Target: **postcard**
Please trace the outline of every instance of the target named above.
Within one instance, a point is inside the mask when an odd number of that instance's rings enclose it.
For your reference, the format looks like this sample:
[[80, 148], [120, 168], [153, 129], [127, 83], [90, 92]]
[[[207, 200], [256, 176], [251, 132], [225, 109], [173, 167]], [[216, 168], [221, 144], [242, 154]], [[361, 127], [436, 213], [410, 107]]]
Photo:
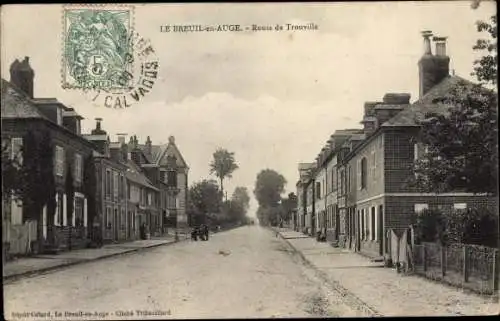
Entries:
[[497, 28], [495, 1], [459, 1], [369, 2], [15, 4], [1, 7], [2, 243], [4, 314], [6, 320], [90, 320], [422, 316], [495, 315], [500, 312], [498, 300], [498, 155]]

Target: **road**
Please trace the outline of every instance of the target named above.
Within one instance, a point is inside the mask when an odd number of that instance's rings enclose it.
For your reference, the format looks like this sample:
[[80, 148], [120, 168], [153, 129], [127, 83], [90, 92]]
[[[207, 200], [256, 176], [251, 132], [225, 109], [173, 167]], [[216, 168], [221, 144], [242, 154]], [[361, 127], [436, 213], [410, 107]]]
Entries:
[[[288, 245], [271, 231], [258, 226], [245, 226], [213, 235], [208, 242], [187, 241], [75, 266], [47, 274], [19, 280], [4, 286], [4, 305], [6, 319], [24, 319], [23, 312], [38, 312], [39, 319], [114, 319], [220, 318], [346, 316], [355, 316], [359, 314], [342, 302], [337, 294], [328, 289], [311, 268], [304, 264]], [[41, 314], [50, 313], [49, 317]]]

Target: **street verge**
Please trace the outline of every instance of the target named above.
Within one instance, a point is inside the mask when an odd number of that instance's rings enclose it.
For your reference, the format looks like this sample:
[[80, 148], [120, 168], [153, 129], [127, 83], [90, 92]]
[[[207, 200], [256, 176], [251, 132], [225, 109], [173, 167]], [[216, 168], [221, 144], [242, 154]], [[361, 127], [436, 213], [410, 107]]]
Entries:
[[186, 240], [188, 239], [179, 239], [181, 240], [155, 244], [153, 244], [148, 246], [131, 249], [127, 249], [121, 252], [107, 254], [97, 257], [89, 259], [75, 259], [74, 261], [64, 262], [63, 263], [45, 267], [38, 269], [27, 271], [21, 273], [8, 275], [3, 276], [3, 284], [9, 284], [21, 279], [32, 277], [55, 272], [76, 265], [88, 263], [110, 258], [134, 253], [138, 252], [142, 250], [146, 250], [156, 248], [162, 246], [166, 246], [175, 244]]

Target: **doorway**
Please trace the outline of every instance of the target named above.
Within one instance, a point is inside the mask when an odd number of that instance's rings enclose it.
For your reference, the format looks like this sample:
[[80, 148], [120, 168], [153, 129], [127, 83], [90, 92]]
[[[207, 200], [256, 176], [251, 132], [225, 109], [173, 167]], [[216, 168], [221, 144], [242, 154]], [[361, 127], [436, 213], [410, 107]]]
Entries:
[[115, 207], [114, 212], [114, 239], [115, 241], [118, 240], [118, 230], [119, 226], [118, 217], [118, 211]]

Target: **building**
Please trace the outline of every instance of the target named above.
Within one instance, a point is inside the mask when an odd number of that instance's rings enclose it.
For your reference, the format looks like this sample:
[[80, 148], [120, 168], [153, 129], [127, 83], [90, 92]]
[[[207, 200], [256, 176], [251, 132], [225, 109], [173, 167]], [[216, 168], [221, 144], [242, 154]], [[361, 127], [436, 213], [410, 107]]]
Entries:
[[304, 233], [307, 233], [307, 227], [310, 227], [310, 224], [306, 224], [307, 220], [307, 186], [306, 184], [311, 174], [311, 171], [314, 166], [314, 163], [301, 163], [298, 165], [299, 175], [299, 179], [296, 185], [297, 189], [297, 224], [298, 230]]
[[363, 120], [365, 139], [354, 145], [344, 159], [344, 163], [353, 174], [348, 182], [349, 188], [347, 205], [351, 207], [351, 215], [354, 215], [354, 225], [355, 249], [370, 256], [377, 257], [389, 253], [391, 245], [390, 232], [400, 235], [410, 226], [416, 213], [425, 208], [435, 207], [446, 208], [459, 208], [472, 207], [482, 204], [491, 204], [494, 200], [482, 195], [476, 195], [459, 191], [451, 193], [423, 193], [409, 183], [414, 175], [413, 164], [424, 153], [424, 146], [419, 142], [418, 135], [420, 130], [419, 121], [423, 119], [426, 112], [446, 113], [449, 106], [435, 102], [435, 99], [450, 93], [459, 85], [472, 86], [473, 84], [462, 78], [449, 74], [449, 66], [450, 58], [446, 55], [445, 38], [436, 38], [436, 54], [432, 54], [430, 36], [424, 33], [424, 54], [419, 62], [419, 77], [420, 98], [415, 102], [410, 104], [410, 94], [389, 93], [384, 96], [381, 102], [369, 102], [365, 104], [365, 112]]
[[[25, 135], [29, 132], [34, 134], [35, 145], [39, 146], [42, 142], [42, 137], [47, 137], [48, 148], [52, 148], [54, 164], [55, 191], [48, 191], [55, 194], [55, 212], [52, 217], [45, 206], [42, 215], [42, 235], [37, 236], [47, 250], [60, 250], [78, 248], [87, 245], [88, 210], [87, 201], [88, 197], [85, 193], [84, 168], [93, 150], [93, 145], [81, 136], [80, 122], [82, 117], [76, 113], [74, 109], [64, 105], [55, 98], [33, 98], [34, 72], [29, 63], [28, 56], [22, 62], [15, 60], [10, 69], [11, 81], [2, 80], [2, 111], [1, 115], [2, 125], [2, 140], [10, 142], [12, 152], [18, 152], [23, 146]], [[25, 206], [12, 203], [10, 213], [4, 223], [13, 225], [22, 225], [27, 220], [41, 217], [38, 213], [34, 213]], [[24, 249], [30, 249], [33, 240], [29, 240]]]
[[[305, 209], [306, 223], [314, 236], [314, 228], [326, 227], [328, 240], [375, 258], [391, 255], [391, 243], [394, 239], [399, 240], [408, 230], [418, 212], [426, 208], [438, 207], [444, 209], [474, 207], [480, 205], [495, 205], [495, 200], [484, 195], [476, 195], [459, 191], [451, 193], [424, 193], [409, 183], [414, 177], [413, 166], [416, 160], [425, 153], [425, 148], [419, 140], [420, 122], [428, 111], [446, 114], [449, 106], [436, 102], [436, 98], [440, 98], [453, 91], [458, 85], [473, 86], [473, 84], [457, 76], [449, 74], [449, 65], [450, 59], [446, 54], [445, 38], [434, 38], [436, 46], [434, 55], [431, 51], [430, 34], [424, 32], [424, 53], [418, 64], [420, 96], [415, 102], [411, 103], [409, 93], [386, 93], [381, 101], [366, 102], [364, 106], [363, 129], [339, 131], [332, 135], [318, 157], [312, 177], [299, 182], [300, 191], [306, 194], [306, 202], [301, 204]], [[326, 202], [323, 203], [323, 187], [326, 183]], [[326, 205], [326, 219], [323, 213]]]
[[83, 136], [95, 145], [95, 150], [93, 156], [95, 165], [96, 177], [96, 219], [92, 224], [99, 226], [104, 243], [123, 241], [134, 239], [133, 231], [130, 225], [134, 218], [129, 216], [127, 195], [128, 195], [126, 174], [127, 168], [125, 162], [127, 155], [122, 153], [118, 153], [110, 141], [106, 131], [102, 129], [102, 119], [96, 118], [96, 127], [88, 134]]
[[149, 137], [147, 137], [145, 144], [137, 144], [137, 147], [143, 151], [147, 163], [159, 167], [161, 181], [167, 183], [166, 194], [167, 192], [166, 216], [169, 222], [175, 222], [176, 227], [181, 229], [189, 227], [189, 220], [187, 214], [188, 179], [189, 167], [176, 144], [174, 136], [170, 136], [167, 144], [153, 145]]

